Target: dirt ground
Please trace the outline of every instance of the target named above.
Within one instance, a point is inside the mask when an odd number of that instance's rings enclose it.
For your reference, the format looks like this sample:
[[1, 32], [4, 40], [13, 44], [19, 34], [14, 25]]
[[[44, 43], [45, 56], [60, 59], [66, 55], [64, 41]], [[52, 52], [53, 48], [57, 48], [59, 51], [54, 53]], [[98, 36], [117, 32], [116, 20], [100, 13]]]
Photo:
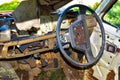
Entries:
[[[56, 69], [52, 70], [45, 70], [47, 71], [42, 70], [41, 73], [38, 74], [38, 76], [36, 76], [35, 75], [34, 80], [65, 80], [65, 75], [63, 71], [63, 69]], [[29, 80], [28, 77], [29, 79], [29, 75], [27, 71], [23, 70], [16, 70], [17, 75], [19, 76], [20, 80]]]

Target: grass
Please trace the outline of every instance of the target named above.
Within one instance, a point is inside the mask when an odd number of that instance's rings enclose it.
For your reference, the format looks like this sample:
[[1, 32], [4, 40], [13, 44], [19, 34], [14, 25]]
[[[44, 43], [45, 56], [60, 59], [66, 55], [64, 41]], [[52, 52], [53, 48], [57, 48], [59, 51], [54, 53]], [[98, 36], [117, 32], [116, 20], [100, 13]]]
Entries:
[[11, 2], [0, 5], [0, 11], [8, 11], [13, 10], [18, 6], [20, 2], [16, 0], [15, 0], [11, 1]]

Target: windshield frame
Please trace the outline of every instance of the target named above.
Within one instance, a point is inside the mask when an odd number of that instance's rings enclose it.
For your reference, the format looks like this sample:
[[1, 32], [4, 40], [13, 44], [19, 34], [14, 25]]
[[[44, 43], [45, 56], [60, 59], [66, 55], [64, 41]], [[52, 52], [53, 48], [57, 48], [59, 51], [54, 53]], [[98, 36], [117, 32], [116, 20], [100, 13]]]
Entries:
[[[118, 28], [118, 26], [113, 25], [106, 21], [104, 19], [105, 14], [107, 13], [118, 0], [102, 0], [101, 4], [99, 5], [95, 12], [100, 16], [103, 22], [107, 24], [112, 26], [113, 27]], [[103, 5], [104, 5], [104, 6], [103, 7]]]

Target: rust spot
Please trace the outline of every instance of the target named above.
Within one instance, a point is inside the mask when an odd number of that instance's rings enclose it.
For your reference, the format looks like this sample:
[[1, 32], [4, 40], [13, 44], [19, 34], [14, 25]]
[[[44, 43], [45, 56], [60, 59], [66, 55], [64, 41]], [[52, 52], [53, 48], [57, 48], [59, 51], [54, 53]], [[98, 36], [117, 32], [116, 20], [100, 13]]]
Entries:
[[0, 53], [2, 50], [3, 46], [1, 44], [0, 47]]
[[24, 70], [18, 70], [20, 69], [16, 70], [17, 75], [18, 75], [21, 80], [28, 80], [29, 78], [29, 76], [28, 71]]
[[120, 48], [117, 48], [116, 51], [117, 52], [119, 53], [120, 52]]
[[118, 68], [118, 80], [120, 80], [120, 65]]
[[112, 70], [108, 73], [107, 78], [106, 80], [114, 80], [115, 76], [115, 72]]
[[93, 76], [94, 70], [91, 68], [86, 71], [86, 75], [84, 76], [86, 76], [86, 80], [100, 80], [98, 79], [97, 78]]
[[75, 41], [77, 45], [80, 45], [85, 43], [86, 41], [85, 33], [83, 29], [83, 26], [78, 26], [73, 28], [75, 29], [73, 30], [75, 37]]

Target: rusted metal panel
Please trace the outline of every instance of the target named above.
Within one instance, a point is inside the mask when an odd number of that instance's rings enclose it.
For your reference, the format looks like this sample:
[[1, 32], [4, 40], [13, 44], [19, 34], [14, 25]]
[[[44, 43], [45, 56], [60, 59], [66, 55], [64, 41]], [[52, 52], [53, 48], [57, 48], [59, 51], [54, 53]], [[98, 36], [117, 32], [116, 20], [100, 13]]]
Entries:
[[94, 71], [91, 67], [90, 69], [87, 69], [85, 73], [86, 73], [85, 76], [86, 79], [84, 80], [100, 80], [98, 79], [97, 78], [93, 76]]
[[115, 73], [112, 69], [107, 75], [107, 76], [106, 80], [115, 80]]

